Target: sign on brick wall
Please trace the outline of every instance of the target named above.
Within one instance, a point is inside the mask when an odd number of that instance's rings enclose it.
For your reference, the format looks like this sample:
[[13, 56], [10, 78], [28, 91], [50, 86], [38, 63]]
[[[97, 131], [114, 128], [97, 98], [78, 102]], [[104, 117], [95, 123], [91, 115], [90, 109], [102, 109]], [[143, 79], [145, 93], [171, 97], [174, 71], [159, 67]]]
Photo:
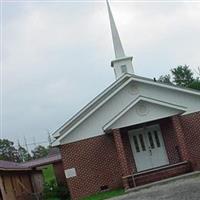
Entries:
[[75, 177], [77, 176], [75, 168], [69, 168], [71, 169], [67, 169], [66, 168], [65, 173], [66, 178], [70, 178]]

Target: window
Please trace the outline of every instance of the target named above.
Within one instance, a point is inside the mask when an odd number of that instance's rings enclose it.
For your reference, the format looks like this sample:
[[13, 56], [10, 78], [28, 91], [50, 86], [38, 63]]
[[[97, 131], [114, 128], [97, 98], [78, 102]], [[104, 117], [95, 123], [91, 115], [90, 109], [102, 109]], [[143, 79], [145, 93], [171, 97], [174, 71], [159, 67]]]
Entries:
[[139, 138], [142, 149], [144, 152], [146, 150], [144, 141], [143, 136], [142, 134], [139, 134]]
[[154, 131], [155, 140], [158, 148], [159, 147], [161, 146], [160, 141], [158, 136], [157, 131]]
[[135, 145], [136, 152], [140, 152], [138, 141], [136, 136], [133, 136], [134, 145]]
[[149, 144], [150, 142], [151, 149], [154, 149], [155, 148], [154, 143], [151, 132], [148, 132]]
[[122, 65], [121, 68], [121, 72], [123, 73], [127, 73], [127, 66], [126, 65]]

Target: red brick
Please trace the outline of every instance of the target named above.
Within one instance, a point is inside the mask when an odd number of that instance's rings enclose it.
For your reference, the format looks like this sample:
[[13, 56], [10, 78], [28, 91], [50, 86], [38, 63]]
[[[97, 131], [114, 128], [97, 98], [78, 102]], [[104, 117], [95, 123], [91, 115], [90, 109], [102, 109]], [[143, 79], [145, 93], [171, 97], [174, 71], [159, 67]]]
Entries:
[[122, 187], [122, 177], [120, 165], [118, 159], [115, 145], [113, 137], [110, 135], [104, 135], [96, 137], [69, 144], [63, 145], [60, 148], [63, 161], [64, 165], [64, 169], [68, 169], [74, 167], [77, 173], [77, 177], [67, 179], [68, 186], [71, 194], [72, 199], [78, 199], [81, 197], [89, 195], [100, 191], [100, 187], [106, 185], [110, 188], [117, 188]]
[[[108, 135], [104, 135], [68, 144], [62, 145], [60, 146], [64, 167], [64, 169], [75, 167], [77, 173], [77, 177], [67, 179], [68, 186], [73, 200], [82, 197], [101, 191], [100, 187], [106, 185], [111, 189], [124, 186], [126, 187], [127, 183], [124, 179], [122, 184], [122, 177], [137, 172], [128, 136], [128, 129], [133, 128], [137, 128], [154, 124], [159, 124], [161, 128], [162, 133], [169, 161], [169, 164], [174, 164], [186, 160], [190, 161], [194, 170], [200, 170], [200, 112], [177, 117], [163, 119], [131, 127], [127, 127], [122, 129], [113, 130], [114, 138], [112, 134]], [[148, 175], [138, 177], [137, 184], [143, 184], [149, 182], [155, 181], [187, 172], [188, 168], [185, 166], [180, 166], [173, 169], [169, 169], [158, 171]]]
[[181, 117], [181, 124], [183, 128], [183, 130], [185, 134], [186, 144], [190, 153], [190, 157], [194, 170], [200, 170], [200, 112], [195, 112], [197, 113], [194, 113], [187, 115]]

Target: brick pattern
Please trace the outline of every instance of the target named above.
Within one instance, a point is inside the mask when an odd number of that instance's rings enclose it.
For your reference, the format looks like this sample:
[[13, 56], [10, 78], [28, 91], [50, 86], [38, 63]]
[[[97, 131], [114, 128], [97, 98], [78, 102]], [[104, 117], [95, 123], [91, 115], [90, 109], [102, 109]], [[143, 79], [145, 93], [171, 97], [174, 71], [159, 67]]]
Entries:
[[122, 176], [126, 176], [126, 175], [130, 174], [127, 162], [127, 160], [125, 152], [123, 143], [120, 131], [119, 129], [114, 129], [113, 132], [114, 141], [116, 146], [117, 154], [119, 161], [122, 171]]
[[200, 170], [200, 112], [195, 112], [197, 113], [194, 113], [187, 115], [181, 117], [180, 122], [183, 129], [186, 143], [186, 145], [190, 154], [190, 158], [194, 170]]
[[177, 138], [174, 129], [173, 124], [170, 117], [165, 119], [159, 120], [159, 122], [158, 122], [160, 126], [166, 150], [169, 162], [169, 164], [173, 164], [178, 163], [182, 161], [182, 159], [180, 155], [180, 152], [179, 147], [177, 142]]
[[[121, 133], [119, 129], [115, 129], [112, 131], [113, 133], [114, 140], [116, 147], [118, 159], [121, 167], [122, 175], [122, 177], [125, 176], [129, 175], [130, 173], [129, 169], [126, 155], [123, 142], [121, 135]], [[123, 182], [123, 187], [126, 189], [130, 188], [129, 187], [128, 183], [125, 179]]]
[[176, 135], [177, 139], [177, 142], [179, 146], [180, 152], [182, 159], [183, 160], [187, 160], [187, 161], [191, 160], [189, 151], [186, 141], [185, 133], [183, 128], [181, 124], [181, 117], [179, 116], [173, 116], [172, 118], [173, 128], [174, 126], [174, 131]]
[[122, 177], [121, 170], [117, 155], [115, 143], [112, 135], [104, 135], [64, 145], [61, 145], [60, 148], [64, 166], [64, 169], [75, 168], [77, 173], [77, 177], [67, 179], [67, 183], [71, 194], [72, 199], [80, 199], [80, 197], [87, 196], [97, 192], [101, 192], [101, 187], [106, 185], [110, 188], [115, 188], [122, 187]]
[[138, 186], [146, 184], [157, 181], [172, 177], [179, 175], [184, 174], [188, 172], [191, 172], [191, 168], [190, 163], [184, 163], [186, 164], [177, 165], [179, 166], [170, 167], [166, 169], [162, 169], [160, 170], [147, 173], [144, 173], [135, 177], [135, 182], [137, 186]]
[[136, 172], [136, 166], [132, 151], [131, 146], [129, 139], [128, 133], [127, 129], [122, 129], [120, 130], [123, 144], [125, 153], [128, 166], [129, 174], [131, 174], [135, 172]]
[[[102, 186], [106, 185], [110, 188], [122, 187], [122, 183], [126, 187], [128, 181], [122, 182], [122, 177], [137, 171], [135, 165], [134, 159], [131, 148], [127, 132], [131, 128], [138, 128], [144, 125], [138, 125], [140, 126], [128, 127], [126, 128], [113, 130], [113, 134], [100, 136], [60, 146], [64, 167], [65, 170], [74, 167], [76, 167], [77, 177], [67, 179], [68, 186], [72, 197], [72, 199], [80, 199], [80, 197], [86, 196], [100, 191]], [[200, 170], [200, 112], [199, 112], [188, 115], [163, 119], [145, 124], [146, 126], [154, 124], [160, 124], [161, 129], [166, 149], [170, 164], [174, 164], [184, 160], [190, 160], [194, 170]], [[180, 166], [173, 169], [166, 169], [162, 171], [158, 171], [151, 174], [138, 176], [137, 181], [138, 185], [159, 180], [162, 178], [166, 178], [187, 172], [189, 168], [185, 166]]]

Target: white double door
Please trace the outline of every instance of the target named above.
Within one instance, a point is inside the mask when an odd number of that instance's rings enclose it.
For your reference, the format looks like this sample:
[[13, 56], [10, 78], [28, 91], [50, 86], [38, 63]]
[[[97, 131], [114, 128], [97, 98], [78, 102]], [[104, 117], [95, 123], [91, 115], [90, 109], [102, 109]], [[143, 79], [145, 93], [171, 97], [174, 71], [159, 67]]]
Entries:
[[161, 166], [169, 164], [161, 132], [159, 125], [152, 125], [154, 126], [150, 126], [143, 128], [131, 130], [129, 132], [129, 137], [131, 145], [131, 146], [134, 156], [135, 164], [136, 162], [137, 171], [141, 171]]

